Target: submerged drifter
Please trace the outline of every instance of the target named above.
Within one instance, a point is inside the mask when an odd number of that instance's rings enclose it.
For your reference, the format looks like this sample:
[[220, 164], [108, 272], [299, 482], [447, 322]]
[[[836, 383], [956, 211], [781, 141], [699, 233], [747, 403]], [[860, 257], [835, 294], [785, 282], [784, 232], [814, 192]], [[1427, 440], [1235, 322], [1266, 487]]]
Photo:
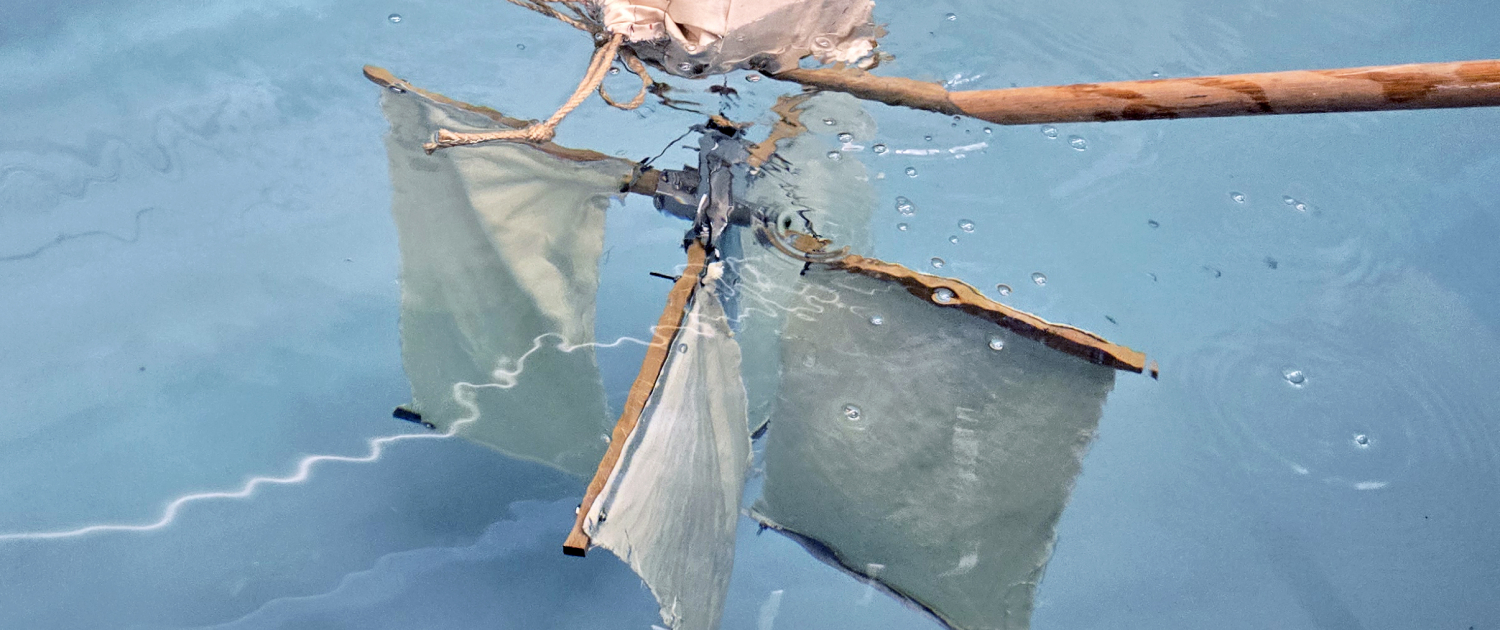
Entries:
[[[648, 585], [667, 627], [686, 630], [716, 629], [723, 611], [741, 516], [796, 540], [811, 554], [958, 629], [1026, 628], [1060, 517], [1118, 372], [1157, 374], [1142, 353], [996, 302], [968, 284], [870, 257], [868, 226], [875, 197], [859, 160], [826, 160], [823, 139], [807, 133], [802, 117], [868, 120], [858, 98], [991, 120], [1100, 120], [1387, 109], [1362, 86], [1424, 72], [1433, 78], [1420, 96], [1384, 93], [1385, 105], [1424, 107], [1487, 105], [1500, 101], [1500, 64], [1491, 62], [1408, 68], [1401, 74], [1308, 74], [1304, 81], [1323, 81], [1316, 99], [1274, 80], [1255, 97], [1240, 84], [1203, 80], [1138, 87], [1135, 95], [1083, 88], [1017, 95], [947, 93], [939, 86], [867, 73], [880, 59], [868, 0], [512, 2], [589, 32], [597, 46], [577, 90], [549, 119], [529, 123], [417, 88], [379, 68], [367, 67], [392, 128], [387, 142], [402, 255], [402, 348], [414, 400], [405, 413], [500, 451], [590, 479], [563, 551], [574, 556], [602, 546], [622, 558]], [[720, 115], [696, 120], [698, 164], [672, 170], [551, 143], [556, 127], [597, 89], [609, 104], [630, 109], [659, 94], [650, 71], [695, 78], [738, 69], [815, 87], [777, 102], [778, 122], [756, 143], [747, 127]], [[633, 385], [612, 429], [593, 347], [596, 298], [608, 200], [623, 193], [650, 196], [660, 211], [691, 222], [682, 241], [685, 254]], [[602, 79], [616, 62], [641, 78], [641, 92], [623, 104], [604, 93]], [[764, 463], [759, 492], [742, 511], [752, 460]], [[1351, 97], [1328, 96], [1327, 85], [1343, 85]], [[801, 69], [806, 57], [835, 68]], [[1201, 95], [1153, 91], [1169, 84]]]

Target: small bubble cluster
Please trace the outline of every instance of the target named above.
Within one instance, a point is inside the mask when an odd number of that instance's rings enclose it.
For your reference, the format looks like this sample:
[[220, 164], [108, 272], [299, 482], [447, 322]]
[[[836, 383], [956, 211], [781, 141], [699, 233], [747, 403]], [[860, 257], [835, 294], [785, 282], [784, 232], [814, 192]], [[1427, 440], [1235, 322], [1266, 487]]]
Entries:
[[1300, 387], [1304, 385], [1306, 381], [1306, 376], [1302, 370], [1291, 368], [1285, 368], [1282, 373], [1284, 379], [1293, 386]]
[[902, 216], [913, 216], [915, 213], [915, 208], [911, 200], [903, 196], [897, 196], [895, 203], [895, 208]]

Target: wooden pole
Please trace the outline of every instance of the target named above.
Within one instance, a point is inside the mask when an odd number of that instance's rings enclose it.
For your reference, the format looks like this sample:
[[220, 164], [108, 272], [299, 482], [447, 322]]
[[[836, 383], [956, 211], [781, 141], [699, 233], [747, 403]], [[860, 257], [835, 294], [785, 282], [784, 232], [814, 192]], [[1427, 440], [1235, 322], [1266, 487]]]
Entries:
[[564, 542], [564, 555], [583, 557], [592, 543], [584, 528], [584, 522], [593, 504], [613, 473], [630, 435], [635, 429], [664, 366], [684, 317], [688, 301], [692, 297], [705, 267], [706, 251], [699, 243], [693, 242], [688, 245], [688, 265], [669, 293], [666, 304], [653, 333], [653, 337], [616, 425], [612, 432], [610, 442], [593, 478], [587, 487], [573, 525]]
[[900, 78], [878, 77], [853, 69], [792, 69], [771, 76], [813, 88], [846, 92], [862, 98], [953, 115], [965, 115], [1003, 125], [1161, 119], [1500, 106], [1500, 59], [1325, 70], [1297, 71], [975, 91], [947, 91], [939, 85]]

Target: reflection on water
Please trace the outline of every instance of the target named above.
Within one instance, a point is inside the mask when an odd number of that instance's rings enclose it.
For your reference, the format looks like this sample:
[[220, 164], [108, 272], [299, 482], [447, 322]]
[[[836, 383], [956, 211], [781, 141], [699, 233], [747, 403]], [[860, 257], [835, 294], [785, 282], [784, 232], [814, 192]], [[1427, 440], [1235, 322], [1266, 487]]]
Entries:
[[[397, 252], [377, 93], [358, 73], [367, 62], [522, 118], [542, 116], [569, 92], [590, 46], [573, 32], [504, 3], [394, 4], [283, 0], [212, 6], [169, 0], [122, 6], [83, 1], [14, 9], [0, 31], [0, 281], [0, 393], [7, 405], [0, 428], [0, 628], [650, 627], [656, 605], [624, 565], [603, 554], [580, 561], [557, 553], [582, 481], [455, 440], [420, 439], [389, 410], [410, 399], [397, 345]], [[1500, 539], [1489, 524], [1500, 503], [1500, 400], [1496, 400], [1500, 286], [1495, 279], [1500, 112], [1486, 110], [1007, 128], [870, 105], [865, 119], [816, 124], [801, 169], [864, 168], [875, 191], [871, 252], [914, 268], [934, 265], [1025, 309], [1154, 353], [1163, 379], [1121, 379], [1105, 410], [1038, 594], [1034, 627], [1481, 627], [1493, 621]], [[882, 1], [889, 71], [963, 89], [1494, 56], [1498, 7], [1343, 1], [1218, 4], [1160, 0], [988, 3], [967, 0], [940, 5]], [[807, 557], [795, 543], [742, 526], [725, 628], [934, 628], [928, 619]], [[641, 336], [657, 316], [655, 272], [679, 265], [681, 226], [634, 198], [608, 210], [598, 339]], [[591, 103], [561, 126], [559, 142], [615, 155], [652, 156], [698, 117], [664, 107], [625, 114]], [[767, 124], [766, 107], [789, 86], [744, 73], [728, 116]], [[599, 351], [608, 397], [617, 408], [642, 352], [630, 344]], [[710, 104], [709, 83], [673, 79], [672, 87]], [[697, 160], [679, 145], [660, 158], [668, 166]], [[608, 89], [625, 93], [634, 77], [610, 76]], [[234, 500], [189, 500], [203, 492], [245, 495]], [[860, 315], [880, 327], [890, 312]]]

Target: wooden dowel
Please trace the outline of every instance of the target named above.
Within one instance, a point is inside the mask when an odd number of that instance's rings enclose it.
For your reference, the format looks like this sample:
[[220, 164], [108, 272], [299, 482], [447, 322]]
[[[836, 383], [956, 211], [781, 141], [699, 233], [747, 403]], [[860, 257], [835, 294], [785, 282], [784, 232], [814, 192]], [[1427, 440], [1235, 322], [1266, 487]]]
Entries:
[[623, 452], [626, 443], [642, 415], [663, 369], [684, 316], [688, 301], [692, 297], [705, 267], [706, 250], [698, 242], [692, 242], [688, 248], [688, 264], [682, 275], [677, 278], [653, 333], [652, 340], [610, 439], [606, 452], [586, 490], [573, 526], [564, 542], [564, 555], [584, 557], [592, 541], [584, 531], [584, 523], [590, 509], [607, 482]]
[[846, 92], [862, 98], [953, 115], [966, 115], [1003, 125], [1238, 116], [1500, 106], [1500, 59], [1325, 70], [1297, 71], [976, 91], [945, 92], [939, 85], [900, 78], [878, 77], [853, 69], [792, 69], [772, 76], [809, 87]]

